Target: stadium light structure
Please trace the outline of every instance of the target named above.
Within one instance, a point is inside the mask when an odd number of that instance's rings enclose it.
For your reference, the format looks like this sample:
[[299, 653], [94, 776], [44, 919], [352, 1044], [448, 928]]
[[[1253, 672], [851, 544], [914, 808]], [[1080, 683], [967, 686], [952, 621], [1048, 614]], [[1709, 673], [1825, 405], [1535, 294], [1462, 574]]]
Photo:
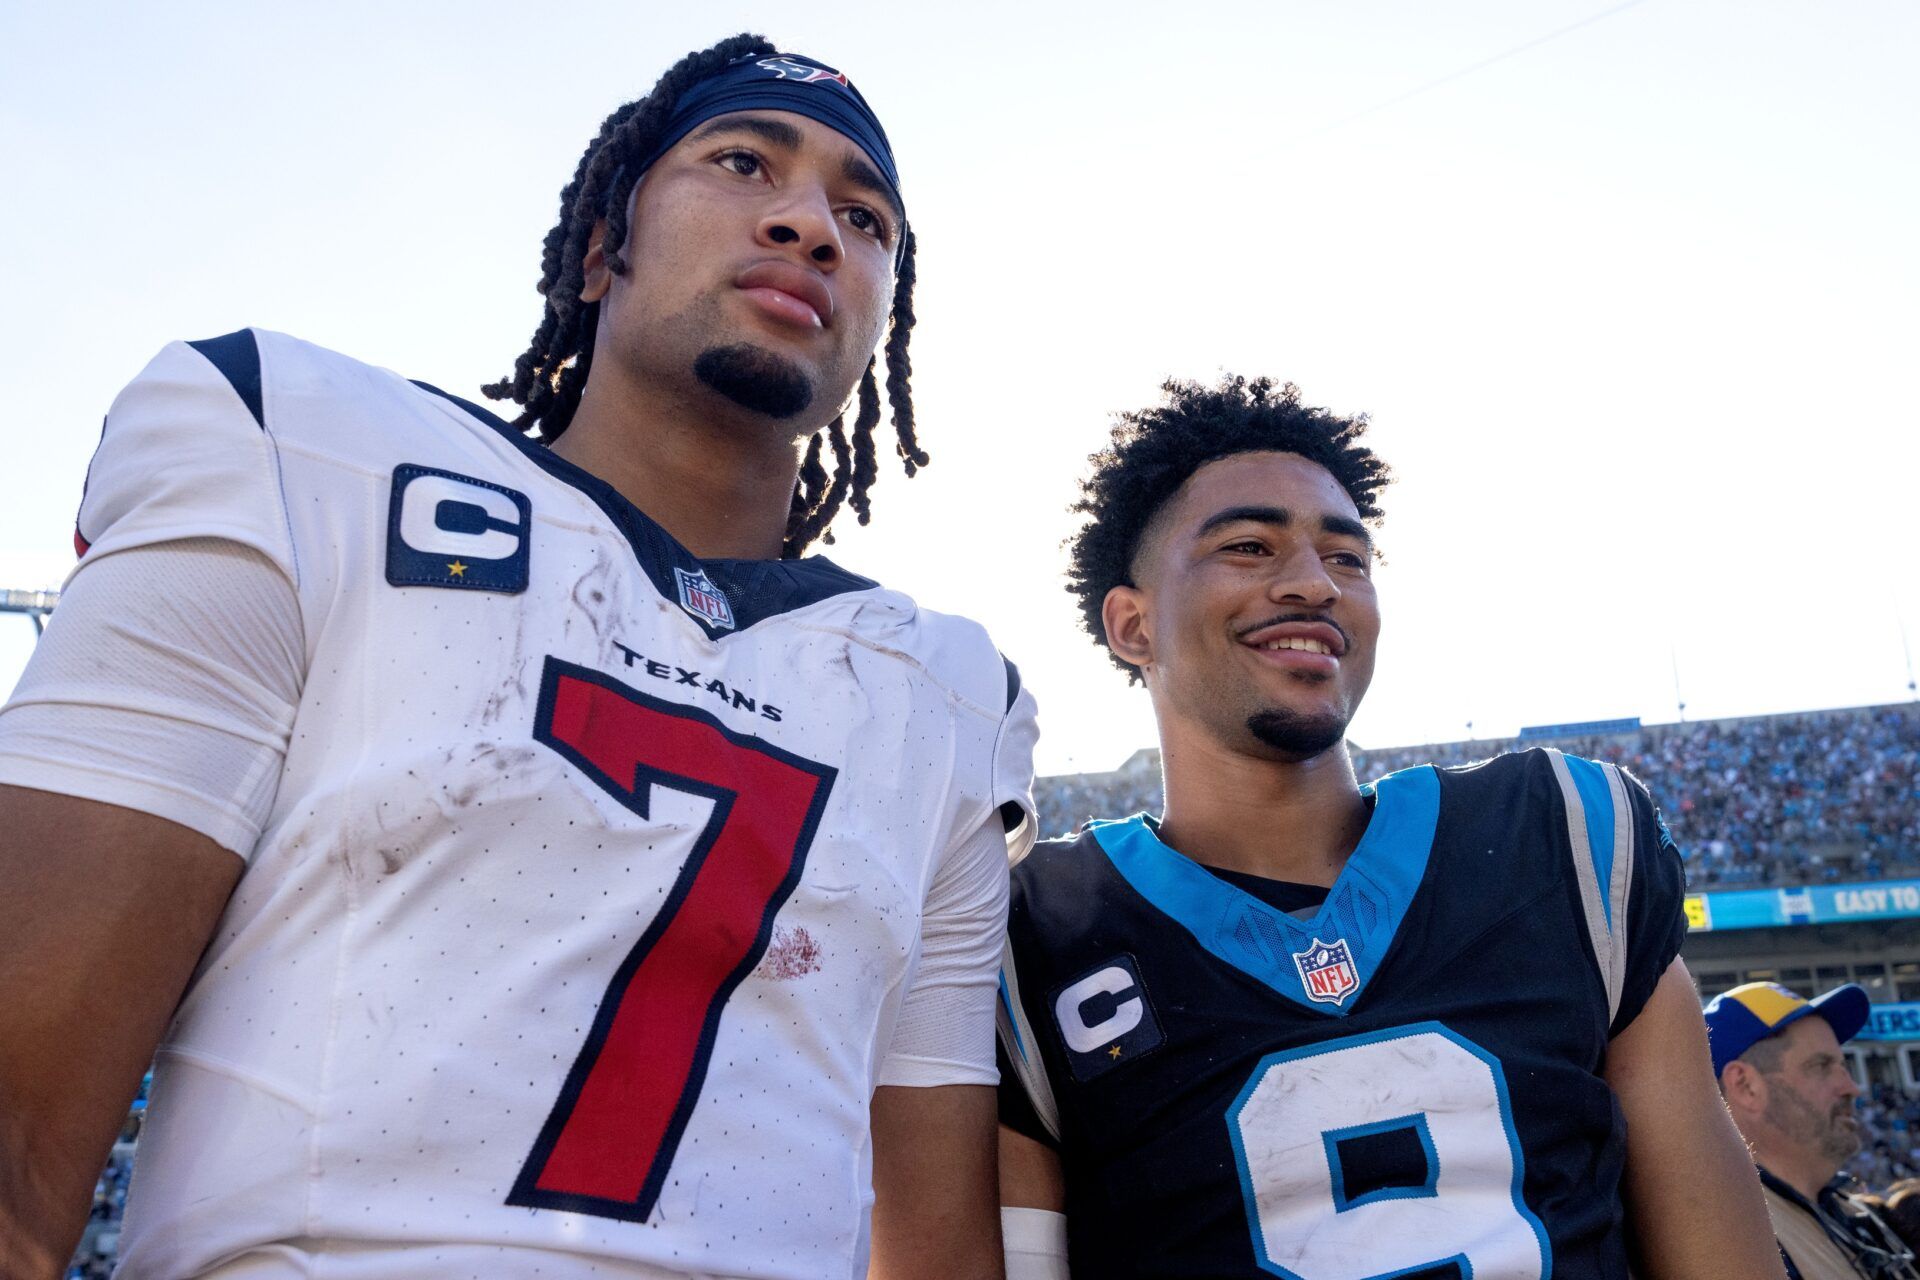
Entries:
[[0, 613], [15, 613], [27, 615], [33, 623], [37, 636], [43, 632], [45, 620], [56, 607], [60, 592], [50, 590], [0, 589]]

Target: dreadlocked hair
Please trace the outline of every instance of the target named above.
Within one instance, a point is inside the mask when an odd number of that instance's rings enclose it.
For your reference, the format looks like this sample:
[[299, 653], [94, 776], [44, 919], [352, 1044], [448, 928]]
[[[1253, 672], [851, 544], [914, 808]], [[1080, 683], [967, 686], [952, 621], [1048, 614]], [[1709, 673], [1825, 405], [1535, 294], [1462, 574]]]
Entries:
[[[481, 389], [489, 399], [512, 401], [523, 408], [512, 424], [549, 442], [563, 435], [576, 411], [590, 372], [599, 307], [580, 300], [585, 281], [583, 265], [596, 223], [604, 221], [603, 256], [609, 271], [624, 276], [629, 266], [621, 251], [628, 235], [627, 202], [643, 162], [659, 141], [678, 101], [687, 90], [741, 58], [774, 55], [778, 48], [761, 36], [743, 33], [686, 56], [669, 68], [646, 95], [613, 111], [585, 150], [560, 198], [561, 217], [544, 239], [538, 292], [545, 298], [544, 314], [527, 348], [515, 361], [512, 375]], [[782, 556], [796, 558], [817, 538], [834, 541], [828, 527], [843, 505], [851, 505], [861, 525], [870, 523], [870, 491], [878, 476], [874, 435], [880, 416], [880, 392], [874, 360], [859, 382], [853, 426], [849, 436], [844, 413], [808, 441], [790, 505]], [[884, 347], [886, 392], [903, 469], [910, 478], [930, 460], [916, 438], [908, 344], [913, 326], [916, 240], [912, 227], [902, 227], [888, 335]]]
[[1295, 454], [1326, 469], [1352, 500], [1362, 520], [1377, 522], [1382, 514], [1376, 498], [1391, 478], [1388, 466], [1360, 441], [1367, 428], [1367, 416], [1341, 417], [1321, 408], [1302, 405], [1296, 385], [1229, 375], [1213, 387], [1175, 379], [1164, 382], [1165, 403], [1118, 415], [1108, 447], [1091, 456], [1092, 470], [1070, 510], [1087, 517], [1079, 532], [1069, 539], [1068, 591], [1078, 599], [1083, 626], [1132, 682], [1140, 680], [1139, 670], [1113, 652], [1104, 627], [1103, 604], [1113, 586], [1133, 586], [1133, 564], [1143, 536], [1164, 504], [1205, 464], [1238, 453], [1269, 451]]

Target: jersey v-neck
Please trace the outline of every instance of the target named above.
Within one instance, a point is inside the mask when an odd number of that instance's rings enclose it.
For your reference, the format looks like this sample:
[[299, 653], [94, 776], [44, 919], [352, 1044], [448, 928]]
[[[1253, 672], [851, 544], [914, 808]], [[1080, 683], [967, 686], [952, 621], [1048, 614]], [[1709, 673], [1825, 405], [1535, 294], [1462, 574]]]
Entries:
[[1308, 918], [1322, 905], [1330, 892], [1329, 887], [1282, 880], [1207, 865], [1206, 870], [1229, 885], [1258, 899], [1277, 910], [1299, 919]]
[[[1237, 888], [1298, 919], [1307, 919], [1323, 904], [1330, 892], [1330, 886], [1302, 883], [1203, 864], [1206, 870]], [[1370, 819], [1377, 797], [1371, 788], [1362, 788], [1363, 804]], [[1158, 822], [1149, 814], [1146, 819], [1156, 835], [1160, 833]]]
[[[1096, 821], [1089, 828], [1117, 872], [1150, 904], [1186, 929], [1206, 951], [1297, 1005], [1329, 1016], [1344, 1017], [1356, 1007], [1387, 953], [1424, 876], [1438, 822], [1439, 779], [1432, 767], [1423, 766], [1384, 777], [1370, 788], [1377, 798], [1365, 832], [1318, 909], [1302, 920], [1163, 844], [1144, 814], [1118, 822]], [[1352, 988], [1336, 1001], [1309, 997], [1304, 970], [1344, 943], [1354, 969]]]
[[[571, 463], [483, 407], [415, 379], [412, 385], [447, 401], [510, 441], [522, 454], [554, 478], [584, 493], [603, 511], [627, 541], [638, 564], [665, 600], [680, 602], [687, 617], [715, 642], [743, 631], [768, 618], [801, 609], [832, 596], [871, 589], [879, 584], [816, 555], [794, 560], [700, 559], [606, 481]], [[717, 587], [730, 607], [732, 626], [720, 625], [688, 606], [684, 578], [704, 577]]]

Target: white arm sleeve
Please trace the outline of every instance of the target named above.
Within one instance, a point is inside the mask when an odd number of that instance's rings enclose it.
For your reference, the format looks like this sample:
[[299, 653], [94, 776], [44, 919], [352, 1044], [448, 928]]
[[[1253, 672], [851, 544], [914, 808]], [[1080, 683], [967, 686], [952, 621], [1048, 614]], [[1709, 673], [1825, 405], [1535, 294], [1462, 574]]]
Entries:
[[1069, 1280], [1067, 1219], [1064, 1214], [1052, 1211], [1027, 1208], [1003, 1207], [1001, 1213], [1007, 1280]]
[[250, 856], [274, 799], [303, 680], [305, 649], [299, 602], [285, 570], [261, 551], [226, 539], [196, 538], [89, 554], [67, 584], [47, 630], [0, 717], [0, 782], [138, 809], [200, 832], [245, 858]]
[[996, 990], [1009, 893], [1007, 846], [1000, 815], [990, 812], [986, 821], [959, 845], [949, 850], [934, 875], [922, 919], [921, 954], [896, 1021], [892, 1042], [879, 1074], [878, 1084], [924, 1087], [951, 1084], [995, 1084], [998, 1078], [994, 1055]]

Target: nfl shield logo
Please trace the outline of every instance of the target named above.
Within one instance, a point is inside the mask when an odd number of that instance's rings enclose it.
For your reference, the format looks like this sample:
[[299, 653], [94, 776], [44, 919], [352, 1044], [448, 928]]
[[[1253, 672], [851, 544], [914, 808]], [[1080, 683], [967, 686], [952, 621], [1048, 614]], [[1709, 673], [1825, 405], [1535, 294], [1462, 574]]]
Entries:
[[1316, 937], [1305, 951], [1292, 954], [1309, 1000], [1339, 1005], [1358, 988], [1358, 975], [1347, 944], [1343, 939], [1327, 944]]
[[691, 614], [716, 628], [731, 629], [735, 624], [731, 608], [724, 594], [703, 571], [691, 573], [676, 566], [675, 573], [681, 606]]

